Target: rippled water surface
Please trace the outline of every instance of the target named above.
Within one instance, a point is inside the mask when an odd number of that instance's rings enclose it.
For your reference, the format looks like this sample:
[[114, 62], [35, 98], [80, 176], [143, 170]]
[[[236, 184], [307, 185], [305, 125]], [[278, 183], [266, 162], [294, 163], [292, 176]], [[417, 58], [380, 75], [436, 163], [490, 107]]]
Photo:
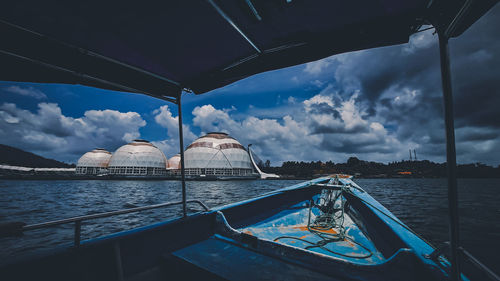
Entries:
[[[174, 181], [0, 181], [0, 223], [11, 221], [22, 221], [30, 224], [81, 215], [180, 200], [180, 182]], [[357, 179], [356, 182], [409, 226], [436, 245], [448, 240], [447, 196], [445, 179]], [[460, 201], [460, 224], [462, 245], [496, 271], [500, 273], [500, 179], [459, 179]], [[188, 198], [201, 200], [211, 207], [222, 205], [250, 198], [263, 193], [292, 185], [302, 181], [256, 181], [187, 182]], [[68, 225], [26, 232], [22, 237], [0, 238], [0, 258], [2, 262], [14, 257], [51, 248], [58, 245], [73, 242], [73, 225]], [[180, 205], [168, 208], [159, 209], [84, 222], [82, 226], [82, 240], [96, 237], [161, 221], [181, 215]], [[190, 212], [199, 210], [197, 206], [189, 206]]]

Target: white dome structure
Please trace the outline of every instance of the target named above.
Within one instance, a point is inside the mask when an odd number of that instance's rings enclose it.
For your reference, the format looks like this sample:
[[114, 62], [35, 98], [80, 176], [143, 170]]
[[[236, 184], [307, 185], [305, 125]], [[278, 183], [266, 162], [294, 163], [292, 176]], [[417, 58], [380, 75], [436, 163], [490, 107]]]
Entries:
[[168, 160], [167, 169], [180, 169], [180, 154], [176, 154], [176, 155], [172, 157]]
[[235, 139], [225, 133], [217, 132], [212, 132], [195, 140], [192, 144], [188, 146], [185, 152], [185, 163], [186, 175], [189, 177], [195, 177], [199, 176], [204, 177], [227, 178], [248, 177], [255, 177], [256, 175], [248, 153], [242, 145]]
[[77, 165], [75, 172], [78, 175], [95, 175], [106, 174], [108, 170], [107, 169], [110, 160], [112, 156], [111, 153], [103, 149], [98, 148], [86, 153], [78, 160]]
[[130, 176], [134, 177], [139, 176], [162, 176], [166, 175], [167, 159], [161, 150], [146, 140], [135, 140], [132, 142], [122, 146], [118, 149], [116, 151], [111, 158], [109, 164], [109, 173], [113, 176]]

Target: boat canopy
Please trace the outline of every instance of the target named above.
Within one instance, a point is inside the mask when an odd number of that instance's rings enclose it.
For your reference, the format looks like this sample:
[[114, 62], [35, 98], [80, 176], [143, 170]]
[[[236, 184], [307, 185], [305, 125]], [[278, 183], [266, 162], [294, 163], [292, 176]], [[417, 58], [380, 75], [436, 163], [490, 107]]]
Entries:
[[79, 84], [120, 91], [140, 93], [160, 98], [176, 100], [184, 88], [202, 94], [257, 73], [304, 63], [340, 53], [408, 42], [409, 36], [428, 24], [447, 31], [449, 38], [458, 36], [495, 4], [497, 0], [466, 1], [450, 0], [364, 0], [350, 1], [320, 0], [316, 1], [296, 0], [203, 0], [181, 1], [102, 1], [90, 0], [82, 2], [49, 0], [45, 1], [18, 0], [3, 2], [0, 11], [0, 80], [51, 83]]

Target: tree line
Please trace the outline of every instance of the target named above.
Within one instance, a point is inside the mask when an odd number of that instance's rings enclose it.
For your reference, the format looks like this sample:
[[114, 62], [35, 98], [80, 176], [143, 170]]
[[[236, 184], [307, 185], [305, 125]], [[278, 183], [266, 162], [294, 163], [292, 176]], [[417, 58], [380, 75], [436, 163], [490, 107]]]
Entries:
[[[357, 177], [378, 177], [382, 178], [389, 177], [404, 177], [435, 178], [446, 177], [446, 163], [437, 163], [426, 160], [414, 161], [404, 161], [385, 163], [374, 162], [361, 160], [355, 157], [351, 157], [344, 163], [335, 163], [331, 161], [324, 162], [318, 161], [307, 162], [289, 161], [285, 162], [279, 167], [271, 167], [269, 160], [262, 164], [261, 169], [265, 172], [278, 174], [285, 178], [311, 178], [324, 175], [339, 173], [353, 175]], [[470, 164], [457, 165], [457, 176], [460, 178], [500, 178], [500, 165], [496, 167], [489, 166], [481, 163], [474, 163]]]

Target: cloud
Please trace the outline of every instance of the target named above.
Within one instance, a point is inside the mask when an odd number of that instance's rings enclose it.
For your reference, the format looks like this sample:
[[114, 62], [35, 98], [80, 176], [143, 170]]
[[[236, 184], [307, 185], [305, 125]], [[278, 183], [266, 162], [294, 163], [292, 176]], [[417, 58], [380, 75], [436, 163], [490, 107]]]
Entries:
[[137, 112], [121, 112], [113, 110], [87, 110], [82, 117], [76, 118], [65, 116], [58, 105], [54, 103], [39, 103], [37, 112], [32, 112], [19, 108], [13, 103], [2, 103], [0, 107], [0, 137], [2, 143], [40, 154], [44, 156], [64, 161], [75, 162], [84, 153], [98, 147], [106, 148], [112, 151], [129, 141], [140, 137], [139, 129], [147, 124]]
[[[301, 114], [293, 115], [286, 114], [278, 118], [260, 118], [253, 116], [247, 116], [239, 119], [222, 109], [218, 109], [211, 105], [198, 106], [193, 111], [193, 126], [199, 127], [203, 133], [214, 131], [226, 132], [237, 139], [244, 145], [253, 144], [252, 149], [263, 159], [269, 159], [276, 164], [285, 161], [305, 160], [309, 161], [324, 160], [344, 161], [353, 153], [361, 156], [370, 157], [375, 154], [385, 153], [402, 145], [397, 140], [381, 123], [366, 119], [363, 111], [357, 102], [357, 94], [345, 100], [338, 93], [327, 94], [319, 94], [301, 102], [300, 107]], [[384, 160], [388, 160], [387, 156]]]
[[[224, 109], [217, 109], [211, 105], [197, 106], [193, 111], [193, 125], [198, 127], [205, 133], [212, 131], [219, 131], [226, 132], [240, 141], [243, 145], [254, 144], [253, 149], [258, 153], [265, 152], [265, 156], [279, 161], [282, 159], [291, 159], [304, 156], [304, 151], [299, 149], [299, 146], [303, 144], [304, 137], [309, 132], [289, 115], [283, 116], [279, 120], [275, 119], [259, 118], [251, 116], [247, 116], [242, 120], [235, 120]], [[308, 140], [315, 140], [318, 138], [313, 136]]]
[[[156, 123], [163, 127], [167, 129], [168, 138], [164, 140], [155, 141], [151, 142], [163, 151], [168, 158], [179, 153], [179, 147], [178, 116], [174, 117], [169, 108], [168, 105], [165, 105], [153, 111], [154, 118]], [[193, 133], [188, 125], [183, 124], [183, 129], [184, 143], [188, 144], [196, 139], [196, 135]]]
[[[383, 125], [367, 115], [364, 111], [361, 104], [357, 100], [360, 95], [354, 94], [348, 99], [344, 100], [339, 93], [335, 92], [329, 95], [321, 94], [315, 96], [308, 100], [304, 101], [305, 109], [308, 117], [305, 121], [305, 125], [315, 134], [321, 134], [322, 138], [321, 146], [317, 147], [318, 153], [322, 153], [333, 155], [338, 154], [342, 155], [355, 154], [366, 159], [374, 160], [372, 153], [379, 153], [396, 152], [403, 146], [397, 139], [395, 135], [389, 132]], [[382, 157], [378, 154], [377, 159]]]
[[[413, 35], [409, 44], [343, 54], [304, 65], [301, 80], [311, 79], [320, 92], [300, 102], [300, 98], [289, 96], [288, 102], [276, 108], [272, 114], [268, 112], [272, 109], [252, 107], [244, 114], [218, 109], [211, 105], [200, 106], [193, 110], [193, 125], [199, 127], [204, 131], [226, 131], [244, 143], [252, 143], [262, 159], [270, 159], [274, 162], [290, 160], [325, 160], [344, 161], [349, 156], [355, 155], [364, 159], [376, 161], [393, 161], [407, 158], [408, 149], [416, 149], [421, 159], [445, 161], [445, 143], [438, 45], [436, 36], [429, 31]], [[495, 35], [494, 24], [490, 20], [479, 23], [488, 35], [476, 37], [478, 33], [472, 30], [465, 34], [463, 39], [451, 41], [451, 49], [458, 54], [452, 55], [453, 83], [455, 94], [458, 162], [483, 161], [494, 165], [498, 163], [493, 155], [498, 156], [500, 144], [498, 132], [500, 113], [496, 108], [500, 101], [500, 96], [496, 73], [500, 72], [498, 57], [500, 44]], [[471, 73], [471, 66], [477, 70]], [[321, 80], [313, 77], [321, 76]]]
[[[433, 32], [433, 30], [429, 30], [431, 31], [417, 33], [417, 34], [413, 35], [410, 41], [402, 47], [402, 52], [408, 54], [414, 54], [414, 53], [419, 51], [419, 49], [423, 49], [431, 47], [431, 46], [436, 43], [434, 42], [435, 38]], [[428, 28], [430, 26], [423, 26], [422, 29]]]
[[[437, 36], [431, 30], [413, 35], [408, 44], [342, 54], [301, 65], [257, 75], [202, 96], [202, 102], [215, 96], [227, 94], [216, 103], [200, 105], [192, 110], [192, 123], [183, 127], [186, 146], [197, 137], [193, 132], [224, 131], [237, 138], [243, 145], [254, 144], [253, 148], [263, 160], [269, 159], [275, 164], [289, 160], [323, 160], [344, 161], [350, 156], [376, 161], [390, 161], [407, 159], [408, 149], [416, 149], [420, 159], [445, 161], [445, 142], [441, 82]], [[500, 152], [500, 139], [498, 131], [500, 127], [500, 86], [498, 80], [500, 69], [500, 42], [497, 35], [500, 24], [500, 6], [496, 6], [459, 38], [450, 40], [458, 162], [482, 162], [497, 165]], [[73, 161], [82, 153], [94, 147], [114, 149], [127, 141], [140, 136], [139, 129], [146, 125], [140, 114], [133, 112], [126, 113], [110, 110], [89, 110], [79, 117], [64, 116], [58, 104], [40, 103], [34, 112], [4, 102], [0, 107], [0, 137], [4, 143], [60, 159]], [[153, 111], [154, 122], [168, 131], [168, 139], [153, 142], [169, 156], [178, 153], [178, 119], [167, 105]], [[44, 93], [31, 87], [6, 86], [7, 92], [39, 99], [47, 98]], [[220, 103], [234, 100], [234, 106]]]
[[320, 74], [324, 69], [328, 67], [331, 61], [326, 59], [322, 59], [324, 60], [320, 60], [312, 62], [306, 64], [305, 67], [304, 71], [310, 74], [317, 75], [315, 74]]
[[28, 87], [23, 87], [14, 85], [3, 88], [5, 91], [16, 94], [29, 97], [32, 97], [36, 99], [46, 99], [47, 97], [43, 92], [35, 88], [30, 86]]
[[[400, 153], [397, 145], [392, 151], [393, 155], [401, 155], [409, 148], [415, 148], [420, 151], [423, 158], [439, 161], [445, 161], [445, 143], [438, 39], [432, 30], [413, 35], [408, 44], [347, 53], [331, 57], [303, 66], [303, 75], [324, 75], [322, 81], [329, 76], [323, 88], [322, 97], [333, 96], [330, 102], [317, 103], [316, 112], [309, 112], [314, 122], [310, 124], [319, 133], [332, 133], [347, 129], [346, 116], [351, 116], [353, 128], [370, 128], [366, 125], [371, 121], [380, 123], [389, 131], [389, 135], [401, 144]], [[491, 10], [488, 15], [482, 18], [459, 38], [450, 40], [451, 63], [455, 110], [455, 123], [457, 134], [457, 150], [459, 162], [489, 161], [490, 164], [498, 164], [487, 153], [498, 156], [498, 135], [500, 112], [497, 108], [500, 103], [500, 89], [498, 81], [500, 70], [500, 43], [498, 39], [496, 26], [500, 25], [500, 5]], [[332, 149], [345, 152], [355, 149], [347, 145], [348, 140], [334, 139], [323, 144]], [[356, 101], [359, 112], [351, 111], [342, 108], [342, 104], [335, 100], [335, 96], [343, 97], [346, 106], [350, 95], [357, 95]], [[359, 143], [366, 150], [377, 150], [375, 146]], [[388, 147], [372, 138], [382, 152]], [[331, 108], [330, 103], [336, 104], [336, 108]], [[308, 79], [316, 79], [315, 76], [309, 76]], [[331, 110], [330, 115], [326, 114], [326, 110]], [[344, 110], [344, 115], [339, 114]]]
[[225, 110], [216, 110], [213, 106], [209, 104], [210, 105], [199, 106], [195, 107], [192, 113], [194, 115], [193, 122], [194, 125], [200, 127], [202, 131], [206, 132], [213, 131], [225, 131], [229, 133], [227, 130], [229, 128], [234, 128], [238, 126], [237, 122], [230, 118], [228, 112]]

